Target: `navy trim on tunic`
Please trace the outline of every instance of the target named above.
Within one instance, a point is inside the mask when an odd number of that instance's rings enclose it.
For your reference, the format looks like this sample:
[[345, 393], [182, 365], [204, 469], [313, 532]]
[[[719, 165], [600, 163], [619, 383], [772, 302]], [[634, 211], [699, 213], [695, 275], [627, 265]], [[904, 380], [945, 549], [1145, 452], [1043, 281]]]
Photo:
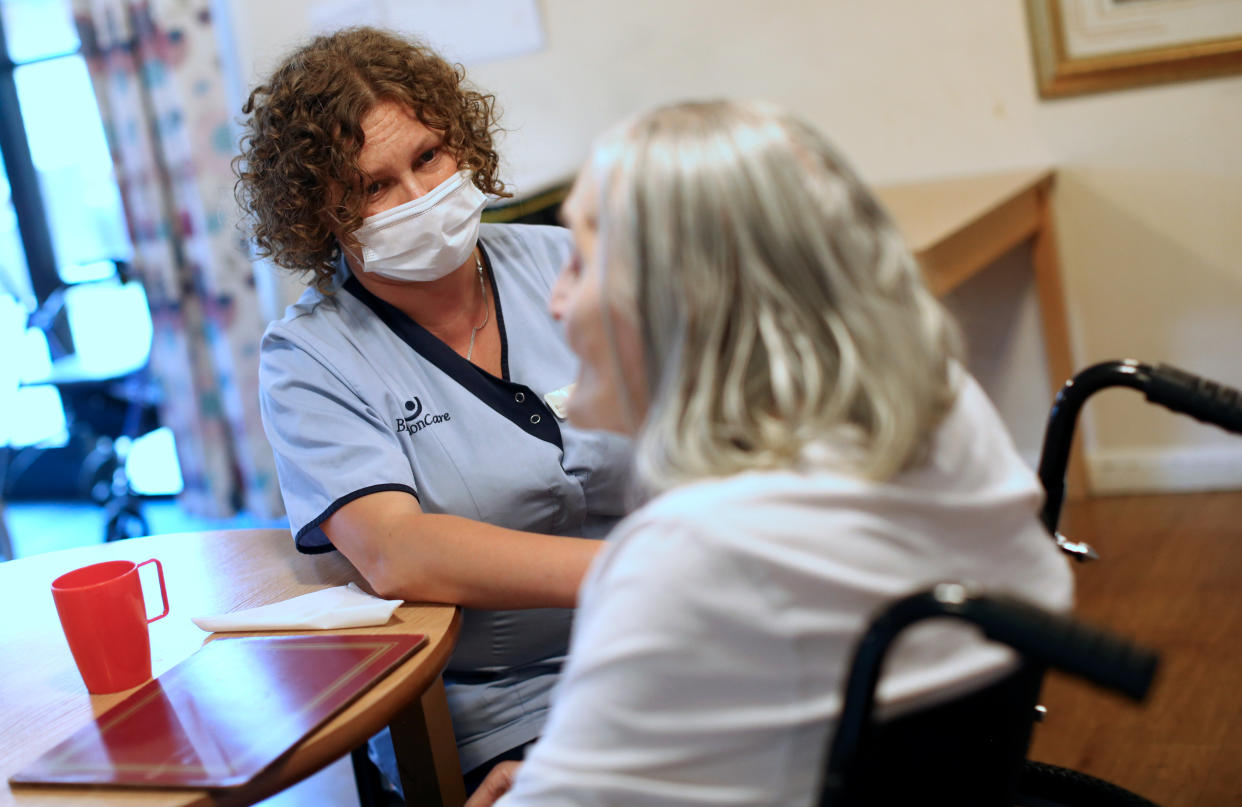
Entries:
[[303, 544], [303, 538], [315, 530], [319, 530], [321, 524], [343, 506], [357, 499], [370, 494], [385, 491], [399, 491], [408, 493], [418, 499], [417, 492], [407, 485], [394, 483], [386, 484], [372, 485], [349, 493], [337, 499], [328, 506], [322, 513], [302, 527], [295, 536], [295, 544], [299, 551], [305, 554], [318, 554], [332, 551], [336, 548], [325, 537], [325, 543], [321, 545], [313, 544]]
[[501, 363], [503, 378], [499, 378], [468, 361], [396, 307], [372, 294], [352, 275], [343, 283], [343, 288], [369, 307], [379, 319], [410, 347], [492, 409], [529, 434], [564, 450], [557, 418], [541, 397], [527, 386], [510, 381], [507, 360], [507, 340], [495, 277], [491, 271], [490, 261], [484, 261], [492, 282], [493, 296], [501, 342]]

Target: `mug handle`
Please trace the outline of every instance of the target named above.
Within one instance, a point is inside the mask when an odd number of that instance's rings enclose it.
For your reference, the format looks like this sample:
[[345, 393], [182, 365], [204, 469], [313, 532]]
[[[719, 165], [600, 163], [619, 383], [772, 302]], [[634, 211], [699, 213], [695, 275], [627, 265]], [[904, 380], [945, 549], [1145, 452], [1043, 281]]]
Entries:
[[157, 616], [147, 619], [148, 624], [158, 620], [168, 615], [169, 611], [169, 607], [164, 576], [162, 569], [162, 565], [159, 560], [153, 558], [136, 565], [135, 569], [147, 564], [152, 563], [156, 564], [157, 569], [161, 595], [163, 603], [163, 612]]

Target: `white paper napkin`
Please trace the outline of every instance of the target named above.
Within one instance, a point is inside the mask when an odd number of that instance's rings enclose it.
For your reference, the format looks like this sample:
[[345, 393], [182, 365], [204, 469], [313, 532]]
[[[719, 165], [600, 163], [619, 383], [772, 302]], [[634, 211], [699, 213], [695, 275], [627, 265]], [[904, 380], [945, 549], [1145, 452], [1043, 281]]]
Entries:
[[264, 606], [212, 616], [195, 617], [191, 620], [201, 629], [214, 632], [226, 631], [328, 629], [382, 625], [386, 623], [402, 600], [385, 600], [363, 592], [354, 582], [344, 586], [329, 588]]

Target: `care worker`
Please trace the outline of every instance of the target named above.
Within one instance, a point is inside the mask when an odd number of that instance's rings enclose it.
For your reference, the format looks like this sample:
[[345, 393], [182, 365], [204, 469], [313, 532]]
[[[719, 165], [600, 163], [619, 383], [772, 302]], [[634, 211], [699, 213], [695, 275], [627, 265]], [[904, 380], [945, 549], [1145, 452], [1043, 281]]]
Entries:
[[[623, 512], [630, 443], [620, 437], [565, 424], [563, 406], [578, 363], [546, 308], [551, 289], [572, 248], [569, 233], [560, 227], [479, 224], [487, 196], [506, 196], [492, 139], [497, 128], [494, 99], [467, 86], [462, 72], [426, 48], [375, 28], [355, 28], [314, 39], [286, 59], [243, 105], [247, 127], [237, 164], [239, 201], [250, 216], [258, 253], [304, 276], [308, 289], [266, 333], [261, 346], [261, 407], [297, 549], [306, 553], [340, 550], [381, 596], [466, 606], [460, 641], [444, 675], [463, 772], [511, 755], [538, 735], [564, 655], [577, 588], [603, 536]], [[395, 781], [391, 759], [380, 767]]]

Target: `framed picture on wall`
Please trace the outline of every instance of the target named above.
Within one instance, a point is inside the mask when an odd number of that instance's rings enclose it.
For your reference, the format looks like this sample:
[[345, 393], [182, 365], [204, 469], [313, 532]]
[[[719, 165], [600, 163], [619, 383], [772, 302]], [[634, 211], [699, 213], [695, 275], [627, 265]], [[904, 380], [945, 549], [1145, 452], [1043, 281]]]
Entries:
[[1026, 0], [1037, 81], [1041, 97], [1050, 98], [1170, 81], [1184, 80], [1242, 72], [1242, 0]]

